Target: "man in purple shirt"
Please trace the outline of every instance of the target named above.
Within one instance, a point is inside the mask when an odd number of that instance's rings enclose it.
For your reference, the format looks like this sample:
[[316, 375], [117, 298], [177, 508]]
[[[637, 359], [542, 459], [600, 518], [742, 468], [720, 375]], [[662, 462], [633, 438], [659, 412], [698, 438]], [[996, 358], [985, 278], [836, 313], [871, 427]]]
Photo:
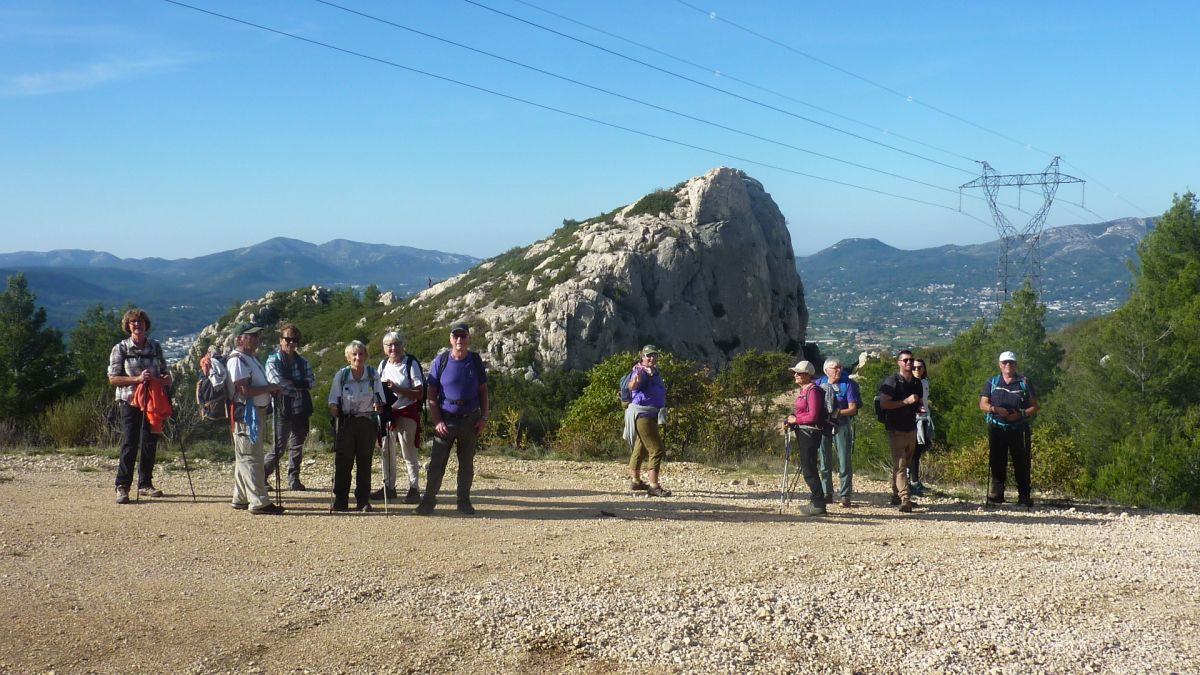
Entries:
[[478, 437], [484, 430], [488, 419], [489, 403], [486, 370], [479, 354], [470, 350], [470, 327], [462, 322], [450, 327], [450, 348], [434, 358], [426, 384], [430, 418], [435, 432], [427, 474], [427, 487], [421, 502], [416, 509], [417, 515], [428, 515], [433, 512], [448, 461], [451, 446], [456, 445], [458, 464], [457, 489], [457, 508], [464, 515], [473, 515], [476, 511], [470, 501], [470, 491], [473, 480], [473, 462]]

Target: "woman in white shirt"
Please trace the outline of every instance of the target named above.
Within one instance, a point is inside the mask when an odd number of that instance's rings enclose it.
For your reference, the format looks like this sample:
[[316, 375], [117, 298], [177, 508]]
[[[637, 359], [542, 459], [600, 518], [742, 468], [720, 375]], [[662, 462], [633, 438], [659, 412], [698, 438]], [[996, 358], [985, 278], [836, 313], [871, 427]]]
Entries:
[[384, 335], [382, 343], [387, 358], [379, 364], [379, 370], [389, 408], [382, 421], [383, 445], [382, 460], [385, 486], [371, 494], [372, 500], [382, 500], [386, 494], [388, 499], [396, 499], [396, 449], [399, 445], [407, 469], [409, 487], [403, 502], [414, 505], [420, 502], [419, 481], [420, 464], [419, 459], [421, 412], [424, 399], [424, 375], [419, 360], [406, 353], [404, 337], [395, 330]]

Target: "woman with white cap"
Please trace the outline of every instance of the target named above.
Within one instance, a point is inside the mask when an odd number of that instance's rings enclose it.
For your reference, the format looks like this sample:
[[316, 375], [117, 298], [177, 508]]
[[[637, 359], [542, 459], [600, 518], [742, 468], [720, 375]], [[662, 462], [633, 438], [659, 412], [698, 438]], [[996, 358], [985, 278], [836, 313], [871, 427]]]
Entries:
[[1011, 454], [1018, 491], [1018, 503], [1023, 506], [1032, 506], [1031, 491], [1031, 438], [1030, 419], [1038, 412], [1039, 408], [1033, 387], [1026, 376], [1017, 373], [1016, 356], [1012, 351], [1005, 351], [999, 355], [1000, 374], [992, 377], [982, 388], [979, 408], [987, 413], [991, 482], [987, 497], [988, 503], [1003, 503], [1006, 480], [1008, 458]]
[[800, 389], [794, 407], [794, 412], [786, 418], [785, 433], [795, 432], [801, 472], [811, 493], [811, 505], [802, 510], [803, 515], [824, 515], [826, 511], [825, 497], [818, 470], [818, 453], [822, 437], [821, 425], [825, 413], [824, 400], [824, 391], [814, 383], [815, 368], [811, 362], [803, 359], [790, 369]]

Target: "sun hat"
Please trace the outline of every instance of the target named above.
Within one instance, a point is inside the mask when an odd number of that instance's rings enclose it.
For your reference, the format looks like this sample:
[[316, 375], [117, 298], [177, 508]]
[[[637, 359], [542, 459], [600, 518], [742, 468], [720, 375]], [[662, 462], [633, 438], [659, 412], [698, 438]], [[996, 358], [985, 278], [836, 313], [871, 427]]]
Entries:
[[789, 369], [796, 373], [805, 373], [810, 375], [814, 375], [816, 371], [814, 365], [810, 362], [806, 360], [801, 360], [794, 366]]

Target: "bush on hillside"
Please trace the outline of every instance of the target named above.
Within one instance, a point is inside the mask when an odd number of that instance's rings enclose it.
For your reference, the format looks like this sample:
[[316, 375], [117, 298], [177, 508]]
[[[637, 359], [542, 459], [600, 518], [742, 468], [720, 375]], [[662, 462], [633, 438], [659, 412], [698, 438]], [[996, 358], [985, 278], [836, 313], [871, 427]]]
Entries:
[[61, 449], [95, 445], [101, 438], [108, 426], [107, 405], [93, 397], [77, 394], [53, 404], [40, 415], [37, 425], [39, 430], [55, 448]]
[[[785, 354], [751, 350], [737, 357], [720, 373], [695, 363], [664, 354], [661, 365], [668, 390], [668, 424], [664, 431], [664, 441], [672, 459], [718, 463], [731, 462], [740, 463], [748, 457], [770, 451], [778, 442], [778, 422], [787, 412], [773, 401], [785, 388], [788, 378], [787, 365], [792, 357]], [[626, 352], [609, 358], [589, 371], [587, 385], [580, 396], [570, 405], [556, 440], [555, 449], [566, 455], [579, 458], [624, 457], [630, 450], [620, 437], [624, 413], [617, 396], [620, 381], [638, 359], [637, 354]]]

